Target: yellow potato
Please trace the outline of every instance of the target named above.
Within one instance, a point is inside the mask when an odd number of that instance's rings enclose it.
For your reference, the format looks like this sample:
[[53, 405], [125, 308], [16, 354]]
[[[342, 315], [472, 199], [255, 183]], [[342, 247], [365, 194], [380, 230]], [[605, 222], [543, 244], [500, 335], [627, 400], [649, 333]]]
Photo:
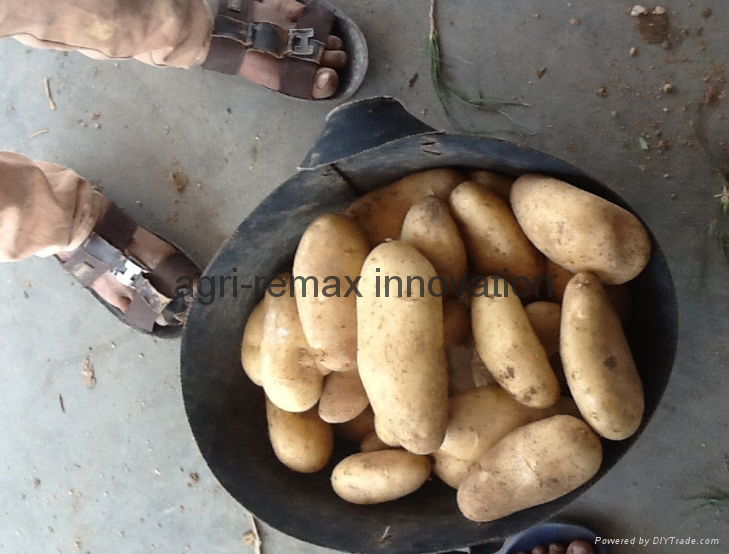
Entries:
[[335, 434], [345, 440], [358, 443], [362, 441], [366, 436], [375, 431], [374, 420], [374, 414], [371, 407], [367, 407], [363, 412], [353, 419], [344, 423], [335, 425]]
[[457, 489], [470, 470], [475, 466], [475, 462], [461, 460], [447, 454], [441, 450], [439, 450], [431, 454], [433, 468], [433, 472], [444, 482], [452, 488]]
[[380, 439], [375, 432], [372, 432], [363, 439], [360, 445], [360, 450], [363, 452], [369, 452], [374, 451], [385, 450], [391, 448], [391, 447]]
[[385, 426], [407, 450], [417, 454], [427, 454], [437, 449], [442, 441], [446, 423], [447, 409], [448, 377], [445, 358], [442, 299], [428, 294], [427, 282], [437, 275], [431, 263], [412, 246], [398, 241], [389, 241], [375, 248], [367, 258], [362, 269], [361, 296], [357, 300], [358, 338], [358, 364], [361, 378], [379, 424]]
[[316, 368], [301, 327], [296, 307], [296, 302], [289, 292], [290, 274], [278, 276], [283, 287], [269, 287], [264, 300], [265, 313], [260, 351], [261, 359], [261, 382], [268, 398], [278, 407], [289, 412], [303, 412], [314, 406], [318, 401], [322, 392], [323, 376]]
[[369, 244], [365, 235], [350, 218], [340, 214], [325, 214], [314, 220], [303, 234], [295, 255], [293, 268], [296, 302], [303, 331], [309, 345], [316, 353], [322, 366], [334, 371], [350, 371], [356, 368], [356, 294], [353, 288], [350, 294], [350, 284], [356, 281], [369, 250]]
[[373, 247], [388, 239], [395, 239], [399, 237], [404, 219], [411, 206], [424, 197], [430, 195], [446, 198], [450, 193], [464, 178], [460, 172], [450, 169], [433, 169], [414, 173], [394, 183], [366, 194], [350, 205], [346, 212], [364, 230]]
[[410, 494], [420, 488], [430, 476], [431, 466], [429, 459], [425, 456], [420, 456], [401, 450], [383, 450], [354, 454], [344, 459], [333, 469], [331, 480], [332, 486], [336, 494], [346, 501], [357, 504], [373, 504], [391, 501]]
[[444, 340], [444, 346], [466, 345], [470, 337], [470, 319], [467, 306], [460, 301], [455, 299], [444, 301], [443, 308]]
[[571, 272], [592, 271], [606, 284], [622, 284], [635, 278], [647, 265], [651, 252], [651, 243], [645, 228], [635, 216], [626, 210], [602, 198], [556, 179], [539, 175], [524, 175], [515, 181], [511, 193], [512, 208], [523, 230], [536, 247], [550, 259]]
[[254, 384], [261, 386], [261, 362], [260, 349], [263, 332], [263, 325], [265, 313], [264, 306], [264, 302], [260, 301], [250, 314], [245, 326], [242, 340], [241, 351], [241, 362], [244, 370]]
[[478, 183], [485, 188], [498, 196], [508, 204], [511, 186], [515, 178], [485, 170], [474, 170], [469, 173], [469, 179]]
[[484, 281], [484, 295], [474, 297], [472, 303], [472, 324], [476, 349], [489, 371], [499, 384], [519, 402], [533, 408], [547, 408], [558, 401], [560, 393], [559, 383], [549, 363], [545, 350], [531, 325], [520, 300], [510, 285], [502, 278], [490, 277]]
[[531, 325], [543, 346], [548, 357], [550, 357], [559, 352], [559, 339], [561, 315], [561, 305], [552, 302], [539, 301], [528, 304], [524, 309]]
[[534, 409], [517, 402], [497, 384], [485, 387], [480, 387], [449, 398], [449, 412], [448, 423], [444, 440], [439, 450], [450, 456], [469, 462], [477, 461], [482, 455], [508, 433], [522, 425], [561, 413], [578, 414], [571, 399], [564, 397], [553, 406], [545, 409]]
[[525, 425], [509, 433], [488, 451], [462, 481], [458, 489], [457, 500], [462, 513], [471, 520], [481, 522], [493, 521], [524, 509], [548, 502], [567, 494], [590, 480], [598, 471], [602, 462], [602, 447], [599, 439], [585, 423], [571, 416], [559, 415]]
[[462, 288], [467, 269], [466, 249], [459, 230], [450, 212], [447, 202], [435, 196], [427, 196], [413, 205], [406, 215], [401, 231], [400, 240], [412, 245], [429, 260], [442, 280], [435, 291], [446, 296], [455, 296], [457, 291]]
[[318, 408], [319, 416], [328, 423], [342, 423], [352, 420], [364, 411], [369, 402], [357, 370], [346, 372], [334, 372], [326, 377]]
[[454, 217], [463, 233], [470, 259], [478, 271], [483, 275], [497, 273], [506, 277], [525, 294], [536, 289], [542, 281], [544, 270], [544, 259], [534, 246], [529, 242], [508, 205], [497, 195], [475, 182], [467, 181], [455, 188], [448, 199]]
[[333, 451], [334, 445], [333, 431], [330, 425], [324, 422], [319, 418], [315, 409], [300, 413], [292, 413], [280, 409], [267, 399], [266, 408], [270, 441], [278, 459], [289, 468], [300, 473], [312, 473], [323, 469], [327, 464]]
[[375, 416], [374, 426], [375, 428], [375, 433], [381, 441], [389, 446], [394, 447], [398, 447], [402, 446], [400, 442], [394, 434], [390, 430], [385, 427], [383, 423], [383, 419], [379, 418]]
[[597, 275], [586, 273], [577, 273], [569, 283], [565, 292], [561, 330], [561, 345], [560, 352], [568, 385], [584, 419], [603, 437], [613, 440], [622, 440], [632, 435], [638, 428], [642, 420], [644, 409], [644, 401], [642, 384], [619, 319]]

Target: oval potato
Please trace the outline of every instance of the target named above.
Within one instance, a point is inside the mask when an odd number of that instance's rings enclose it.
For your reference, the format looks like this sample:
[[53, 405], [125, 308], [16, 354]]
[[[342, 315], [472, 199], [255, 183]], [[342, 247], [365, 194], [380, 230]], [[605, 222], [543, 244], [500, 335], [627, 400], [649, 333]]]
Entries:
[[603, 437], [613, 440], [622, 440], [632, 435], [640, 426], [644, 410], [644, 398], [641, 380], [618, 316], [597, 276], [589, 273], [578, 273], [568, 284], [564, 297], [560, 353], [569, 389], [584, 419]]
[[455, 170], [443, 168], [429, 170], [413, 173], [394, 183], [366, 194], [349, 206], [345, 213], [360, 226], [368, 237], [373, 247], [388, 239], [397, 239], [400, 235], [403, 222], [410, 207], [424, 197], [430, 195], [446, 198], [457, 185], [464, 180], [463, 174]]
[[260, 349], [263, 333], [263, 325], [265, 314], [264, 302], [262, 299], [254, 308], [246, 322], [242, 339], [241, 352], [241, 363], [244, 370], [254, 384], [261, 386], [261, 360]]
[[503, 274], [514, 284], [525, 279], [533, 290], [538, 288], [544, 273], [544, 258], [531, 243], [520, 227], [509, 206], [499, 196], [473, 181], [466, 181], [457, 186], [448, 198], [453, 216], [462, 231], [469, 255], [473, 264], [482, 275]]
[[457, 291], [461, 289], [467, 270], [467, 259], [465, 246], [459, 230], [450, 212], [447, 202], [435, 196], [426, 196], [411, 207], [406, 216], [401, 231], [400, 240], [412, 245], [429, 260], [442, 280], [438, 289], [443, 296], [455, 296]]
[[447, 454], [441, 450], [437, 450], [431, 455], [433, 467], [433, 472], [444, 482], [452, 488], [457, 489], [460, 484], [473, 467], [475, 466], [475, 462], [462, 460]]
[[331, 480], [332, 486], [336, 494], [346, 501], [357, 504], [373, 504], [391, 501], [412, 493], [422, 486], [430, 475], [431, 467], [429, 459], [425, 456], [420, 456], [401, 450], [382, 450], [351, 455], [340, 462], [333, 470]]
[[[432, 264], [412, 246], [398, 241], [391, 241], [380, 245], [371, 252], [363, 265], [360, 289], [362, 296], [357, 298], [358, 340], [358, 364], [361, 378], [377, 419], [377, 425], [381, 424], [393, 434], [404, 448], [416, 454], [428, 454], [440, 447], [445, 429], [447, 412], [448, 377], [445, 358], [442, 299], [428, 294], [427, 281], [437, 276]], [[412, 280], [408, 296], [408, 277], [422, 278], [426, 284], [422, 287]], [[400, 279], [403, 286], [399, 288], [395, 279]]]
[[458, 488], [457, 501], [462, 513], [469, 519], [480, 522], [493, 521], [524, 509], [551, 501], [568, 493], [590, 480], [598, 471], [602, 462], [602, 447], [599, 439], [585, 423], [569, 415], [558, 415], [528, 424], [513, 431], [504, 437], [485, 454], [463, 480]]
[[285, 286], [280, 297], [272, 294], [272, 286], [267, 292], [264, 300], [265, 312], [261, 345], [261, 382], [268, 398], [278, 407], [289, 412], [303, 412], [314, 406], [319, 400], [323, 385], [323, 376], [317, 369], [308, 347], [298, 316], [295, 299], [288, 292], [291, 276], [286, 274], [278, 277]]
[[270, 441], [278, 459], [289, 468], [300, 473], [312, 473], [323, 469], [327, 464], [333, 451], [334, 445], [333, 431], [330, 425], [324, 422], [319, 418], [315, 409], [300, 413], [292, 413], [280, 409], [267, 399], [266, 408]]
[[529, 304], [525, 306], [525, 311], [532, 327], [544, 348], [548, 357], [550, 357], [559, 352], [559, 341], [561, 318], [561, 305], [552, 302], [538, 301]]
[[560, 395], [559, 383], [549, 363], [545, 350], [533, 329], [519, 298], [507, 281], [498, 277], [489, 277], [484, 282], [484, 295], [474, 297], [472, 303], [472, 324], [476, 349], [489, 371], [499, 384], [519, 402], [533, 408], [545, 408], [556, 403]]
[[402, 446], [400, 442], [397, 438], [383, 423], [383, 419], [375, 416], [374, 427], [375, 425], [375, 433], [381, 441], [391, 447], [400, 447]]
[[350, 371], [356, 368], [356, 294], [350, 291], [350, 282], [355, 282], [369, 250], [369, 244], [365, 235], [351, 219], [341, 214], [324, 214], [313, 221], [303, 234], [295, 255], [293, 269], [296, 303], [304, 334], [311, 349], [316, 350], [321, 364], [332, 371]]
[[626, 210], [602, 198], [560, 180], [540, 175], [531, 174], [520, 177], [512, 186], [511, 197], [512, 207], [521, 227], [535, 246], [551, 260], [571, 272], [592, 271], [606, 284], [622, 284], [635, 278], [647, 266], [651, 253], [651, 243], [645, 228], [635, 216]]
[[368, 406], [365, 410], [352, 420], [339, 424], [335, 425], [335, 434], [345, 440], [353, 442], [360, 443], [366, 436], [375, 431], [374, 416], [372, 409]]
[[345, 372], [333, 372], [326, 377], [318, 408], [319, 415], [326, 423], [342, 423], [352, 420], [364, 411], [370, 403], [368, 399], [357, 370]]
[[508, 204], [511, 186], [514, 182], [514, 178], [490, 171], [486, 170], [474, 170], [469, 173], [469, 179], [478, 183], [486, 189], [492, 192], [498, 196]]

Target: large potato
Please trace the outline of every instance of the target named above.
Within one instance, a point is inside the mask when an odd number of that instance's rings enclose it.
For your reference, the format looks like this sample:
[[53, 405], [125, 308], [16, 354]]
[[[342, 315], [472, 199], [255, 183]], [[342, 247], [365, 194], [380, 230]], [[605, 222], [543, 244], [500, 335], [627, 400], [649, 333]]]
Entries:
[[482, 295], [474, 297], [472, 303], [472, 324], [476, 349], [489, 371], [500, 385], [518, 401], [532, 408], [545, 408], [554, 404], [559, 399], [560, 389], [557, 379], [549, 363], [545, 350], [533, 329], [519, 298], [506, 280], [496, 277], [489, 277], [483, 283], [485, 288]]
[[319, 416], [328, 423], [342, 423], [352, 420], [364, 411], [369, 402], [357, 370], [346, 372], [333, 372], [326, 377], [322, 394], [318, 405]]
[[392, 447], [398, 447], [402, 446], [400, 442], [396, 436], [385, 426], [383, 422], [384, 420], [375, 416], [374, 425], [375, 429], [375, 433], [381, 441], [385, 444]]
[[264, 302], [260, 301], [255, 307], [249, 316], [244, 329], [241, 347], [241, 362], [244, 370], [254, 384], [261, 386], [261, 360], [260, 349], [263, 333], [263, 325], [265, 313]]
[[449, 414], [445, 437], [439, 451], [464, 461], [477, 461], [489, 449], [509, 432], [525, 424], [561, 413], [577, 414], [573, 402], [567, 398], [562, 398], [554, 406], [544, 409], [534, 409], [517, 402], [497, 384], [485, 387], [480, 387], [454, 396], [449, 399]]
[[316, 368], [303, 333], [296, 308], [296, 302], [289, 292], [291, 275], [285, 274], [278, 277], [282, 287], [269, 287], [264, 300], [265, 313], [260, 351], [261, 359], [261, 382], [268, 398], [278, 407], [289, 412], [303, 412], [314, 406], [320, 398], [323, 384], [323, 376]]
[[401, 450], [381, 450], [351, 455], [341, 461], [333, 470], [331, 480], [335, 493], [346, 501], [357, 504], [375, 504], [394, 500], [412, 493], [422, 486], [430, 475], [431, 465], [427, 456], [420, 456]]
[[326, 214], [315, 219], [305, 231], [298, 246], [294, 260], [293, 268], [296, 302], [304, 334], [310, 347], [315, 351], [321, 365], [333, 371], [350, 371], [356, 368], [356, 292], [350, 292], [350, 281], [355, 283], [369, 250], [369, 244], [365, 235], [350, 218], [340, 214]]
[[511, 204], [519, 223], [530, 240], [550, 259], [571, 272], [592, 271], [606, 284], [622, 284], [636, 277], [648, 263], [651, 251], [651, 244], [647, 233], [640, 221], [628, 211], [602, 198], [556, 179], [539, 175], [524, 175], [514, 182], [511, 193]]
[[597, 473], [602, 462], [602, 447], [599, 439], [585, 423], [576, 418], [566, 415], [559, 415], [525, 425], [509, 433], [488, 451], [462, 481], [458, 489], [457, 497], [459, 508], [468, 519], [481, 522], [493, 521], [524, 509], [551, 501], [568, 493], [585, 483]]
[[[357, 299], [358, 337], [358, 364], [362, 381], [376, 416], [377, 424], [386, 427], [408, 451], [418, 454], [428, 454], [440, 447], [445, 429], [447, 412], [448, 375], [445, 361], [442, 300], [428, 293], [427, 281], [437, 276], [432, 264], [412, 246], [398, 241], [389, 241], [375, 248], [364, 262], [360, 289], [362, 296]], [[409, 278], [421, 278], [426, 285], [421, 288], [415, 279], [408, 288]], [[401, 279], [401, 287], [392, 279]]]
[[529, 304], [525, 306], [525, 311], [531, 325], [545, 349], [547, 356], [550, 357], [559, 352], [559, 338], [561, 319], [561, 305], [552, 302], [538, 301]]
[[365, 410], [352, 420], [339, 424], [335, 425], [335, 434], [339, 437], [345, 440], [358, 443], [371, 433], [375, 431], [374, 416], [372, 409], [368, 406]]
[[[511, 280], [524, 294], [531, 293], [540, 284], [544, 271], [544, 259], [534, 246], [529, 242], [508, 205], [499, 196], [473, 181], [466, 181], [455, 188], [448, 199], [454, 217], [462, 231], [470, 258], [478, 271], [483, 275], [499, 273]], [[525, 287], [522, 283], [528, 283], [529, 290]]]
[[464, 178], [460, 172], [450, 169], [433, 169], [414, 173], [394, 183], [366, 194], [350, 205], [346, 212], [364, 231], [374, 247], [389, 238], [396, 239], [400, 236], [402, 225], [407, 213], [412, 206], [425, 196], [432, 195], [445, 199], [450, 193]]
[[464, 243], [459, 230], [450, 212], [447, 202], [435, 196], [427, 196], [413, 205], [406, 215], [399, 240], [411, 244], [429, 260], [442, 280], [439, 289], [444, 296], [455, 296], [457, 291], [462, 289], [467, 270], [467, 257]]
[[324, 422], [319, 418], [315, 409], [300, 413], [292, 413], [280, 409], [267, 399], [266, 408], [270, 441], [277, 457], [282, 463], [292, 470], [303, 473], [312, 473], [323, 469], [327, 464], [333, 451], [334, 445], [333, 431], [330, 425]]
[[469, 173], [469, 179], [478, 183], [488, 190], [494, 193], [507, 203], [509, 203], [509, 198], [511, 186], [514, 182], [514, 178], [490, 171], [486, 170], [474, 170]]
[[444, 337], [444, 346], [466, 345], [470, 337], [470, 319], [467, 306], [460, 301], [455, 299], [445, 301], [443, 305]]
[[644, 408], [644, 401], [642, 384], [618, 316], [597, 276], [589, 273], [577, 273], [569, 283], [564, 296], [560, 352], [568, 385], [584, 419], [603, 437], [614, 440], [622, 440], [633, 434], [641, 424]]
[[433, 472], [444, 482], [452, 488], [457, 489], [465, 477], [476, 464], [475, 462], [462, 460], [447, 454], [440, 449], [431, 455], [433, 467]]

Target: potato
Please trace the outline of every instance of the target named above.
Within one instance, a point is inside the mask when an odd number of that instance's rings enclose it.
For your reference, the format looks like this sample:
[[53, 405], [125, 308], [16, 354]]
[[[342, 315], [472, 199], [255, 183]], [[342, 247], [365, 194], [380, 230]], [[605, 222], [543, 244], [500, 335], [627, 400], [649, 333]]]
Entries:
[[333, 371], [350, 371], [356, 368], [356, 292], [350, 292], [350, 283], [356, 281], [369, 250], [369, 244], [365, 235], [350, 218], [340, 214], [325, 214], [315, 219], [304, 232], [295, 255], [293, 268], [296, 302], [302, 328], [310, 348], [314, 350], [323, 366]]
[[241, 347], [241, 363], [244, 370], [254, 384], [261, 386], [261, 360], [260, 349], [263, 332], [263, 325], [265, 313], [264, 302], [260, 301], [251, 312], [245, 325]]
[[472, 362], [474, 355], [474, 349], [469, 346], [463, 346], [455, 345], [446, 348], [446, 353], [448, 372], [449, 386], [448, 384], [449, 396], [472, 389], [476, 387], [473, 377], [472, 370]]
[[374, 422], [375, 428], [375, 432], [379, 439], [385, 444], [392, 447], [400, 447], [402, 446], [400, 442], [396, 436], [384, 425], [382, 419], [375, 416], [375, 420]]
[[357, 504], [373, 504], [391, 501], [412, 493], [422, 486], [430, 475], [431, 467], [429, 459], [425, 456], [420, 456], [401, 450], [383, 450], [354, 454], [344, 459], [333, 469], [331, 480], [332, 486], [336, 494], [346, 501]]
[[544, 348], [548, 357], [550, 357], [559, 352], [559, 339], [561, 316], [561, 305], [552, 302], [538, 301], [529, 304], [525, 306], [525, 311], [531, 325]]
[[412, 245], [431, 262], [442, 281], [434, 284], [443, 296], [456, 296], [456, 291], [463, 289], [467, 268], [467, 259], [465, 246], [459, 230], [450, 212], [447, 202], [435, 196], [426, 196], [411, 207], [406, 216], [401, 231], [400, 240]]
[[[467, 181], [457, 186], [450, 195], [449, 202], [454, 218], [462, 231], [470, 258], [477, 270], [483, 275], [498, 273], [506, 277], [525, 294], [529, 294], [540, 285], [544, 271], [544, 259], [534, 246], [529, 242], [508, 205], [495, 194], [473, 181]], [[524, 286], [524, 281], [528, 283], [529, 291]]]
[[[377, 424], [386, 427], [404, 448], [416, 454], [429, 454], [441, 445], [446, 426], [448, 377], [444, 350], [443, 311], [441, 299], [427, 293], [427, 282], [437, 275], [431, 263], [412, 246], [399, 241], [389, 241], [375, 248], [369, 255], [364, 263], [360, 285], [361, 296], [357, 300], [358, 338], [358, 364], [362, 381], [376, 416]], [[416, 278], [422, 278], [426, 284], [421, 290]], [[401, 279], [401, 288], [393, 279]]]
[[469, 173], [469, 179], [478, 183], [483, 187], [500, 197], [504, 202], [509, 203], [509, 198], [511, 186], [514, 181], [514, 178], [500, 174], [485, 170], [474, 170]]
[[329, 423], [341, 423], [352, 420], [364, 411], [369, 402], [357, 370], [346, 372], [334, 372], [326, 377], [322, 394], [319, 402], [318, 411], [320, 418]]
[[431, 455], [433, 467], [433, 472], [444, 482], [449, 486], [456, 489], [468, 473], [474, 466], [476, 462], [461, 460], [447, 454], [441, 450], [437, 450]]
[[[278, 407], [289, 412], [303, 412], [314, 406], [318, 401], [322, 391], [323, 377], [316, 368], [310, 352], [299, 321], [295, 300], [288, 291], [291, 275], [285, 274], [278, 277], [286, 286], [286, 290], [275, 288], [267, 291], [264, 301], [265, 313], [260, 351], [261, 361], [261, 383], [269, 399]], [[273, 295], [282, 293], [281, 297]]]
[[391, 447], [380, 439], [375, 432], [372, 432], [363, 439], [360, 445], [360, 450], [363, 452], [367, 452], [383, 450], [390, 449]]
[[559, 383], [549, 363], [545, 350], [531, 325], [520, 300], [506, 280], [498, 277], [489, 277], [484, 282], [484, 295], [474, 297], [472, 303], [472, 324], [476, 349], [489, 371], [499, 384], [519, 402], [533, 408], [545, 408], [557, 402], [560, 394]]
[[318, 416], [315, 408], [302, 413], [292, 413], [280, 409], [267, 399], [266, 408], [270, 441], [278, 459], [289, 468], [300, 473], [312, 473], [323, 469], [327, 464], [333, 451], [334, 445], [333, 431], [330, 425], [323, 421]]
[[646, 266], [651, 254], [651, 243], [645, 228], [635, 216], [626, 210], [600, 197], [556, 179], [539, 175], [524, 175], [514, 182], [511, 193], [512, 208], [523, 230], [536, 247], [550, 259], [571, 272], [592, 271], [606, 284], [622, 284], [635, 278]]
[[622, 440], [632, 435], [640, 425], [644, 410], [644, 401], [642, 384], [618, 316], [597, 276], [590, 273], [577, 273], [569, 283], [565, 292], [561, 330], [561, 345], [560, 352], [568, 385], [584, 419], [603, 437], [614, 440]]
[[464, 178], [460, 172], [450, 169], [433, 169], [414, 173], [394, 183], [364, 195], [349, 206], [345, 213], [354, 220], [364, 231], [374, 247], [389, 238], [394, 239], [399, 237], [406, 214], [413, 205], [425, 196], [432, 195], [445, 199], [450, 193]]
[[467, 306], [460, 301], [455, 299], [447, 300], [443, 303], [444, 346], [447, 347], [457, 345], [463, 345], [467, 344], [470, 337], [470, 319]]
[[598, 471], [602, 462], [602, 447], [599, 439], [585, 423], [569, 415], [559, 415], [525, 425], [509, 433], [488, 451], [462, 481], [458, 489], [457, 498], [459, 508], [468, 519], [481, 522], [493, 521], [524, 509], [551, 501], [568, 493], [590, 480]]
[[480, 387], [449, 398], [449, 414], [445, 437], [439, 451], [464, 461], [477, 461], [489, 449], [508, 433], [522, 425], [561, 413], [578, 414], [577, 410], [570, 398], [563, 398], [550, 408], [542, 409], [530, 408], [516, 401], [498, 385]]
[[345, 440], [358, 443], [362, 441], [366, 436], [375, 431], [374, 420], [374, 413], [369, 405], [363, 412], [353, 419], [344, 423], [335, 425], [335, 434]]

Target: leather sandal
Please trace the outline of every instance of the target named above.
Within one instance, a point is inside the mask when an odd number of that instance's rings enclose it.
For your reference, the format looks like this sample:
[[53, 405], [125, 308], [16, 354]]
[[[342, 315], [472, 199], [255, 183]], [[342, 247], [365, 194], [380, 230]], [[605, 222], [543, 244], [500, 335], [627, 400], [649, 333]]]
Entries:
[[316, 101], [336, 100], [341, 101], [353, 95], [362, 83], [367, 69], [368, 59], [367, 45], [363, 34], [351, 18], [325, 0], [298, 0], [306, 5], [294, 28], [288, 29], [272, 23], [252, 21], [252, 3], [257, 0], [220, 0], [208, 55], [202, 67], [218, 72], [237, 75], [247, 51], [255, 51], [270, 55], [280, 60], [280, 93], [291, 97], [311, 101], [315, 74], [319, 68], [328, 35], [333, 34], [342, 39], [348, 58], [347, 68], [339, 71], [339, 88], [332, 97]]
[[[87, 239], [63, 261], [57, 257], [65, 270], [71, 274], [121, 321], [138, 331], [161, 338], [174, 338], [180, 335], [194, 296], [194, 285], [201, 273], [200, 268], [174, 244], [176, 251], [153, 268], [149, 268], [127, 250], [138, 224], [111, 202], [106, 212], [100, 219]], [[132, 299], [126, 311], [122, 311], [101, 298], [91, 287], [96, 280], [107, 272], [132, 291]], [[167, 325], [157, 324], [161, 315]]]

